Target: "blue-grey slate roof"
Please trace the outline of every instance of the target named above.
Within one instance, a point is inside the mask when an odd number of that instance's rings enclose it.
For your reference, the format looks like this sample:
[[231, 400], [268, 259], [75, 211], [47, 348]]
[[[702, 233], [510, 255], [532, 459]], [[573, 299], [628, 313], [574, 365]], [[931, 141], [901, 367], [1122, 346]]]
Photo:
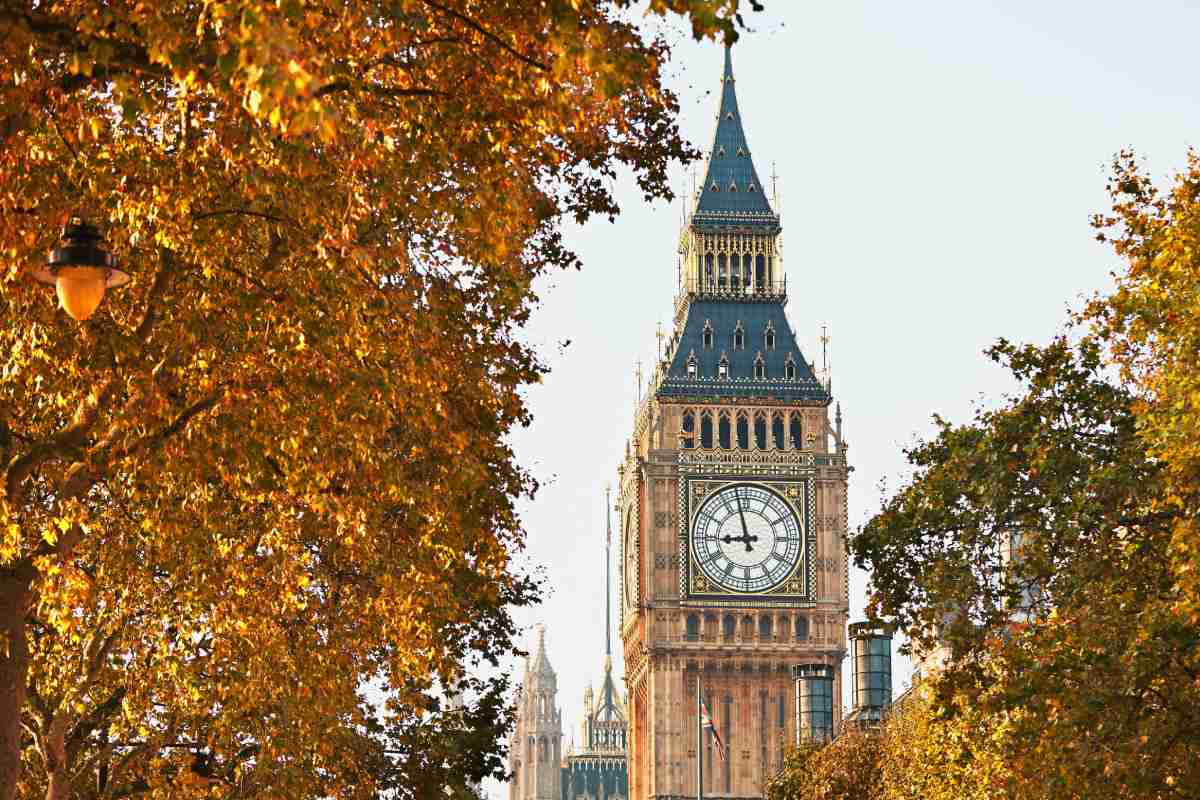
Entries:
[[[657, 388], [659, 396], [757, 397], [771, 395], [779, 399], [828, 403], [831, 395], [815, 376], [812, 368], [802, 355], [781, 303], [738, 300], [696, 300], [689, 302], [682, 331], [674, 345], [668, 373]], [[734, 333], [740, 321], [745, 334], [745, 349], [734, 349]], [[755, 378], [755, 361], [760, 352], [764, 360], [765, 378]], [[769, 326], [775, 331], [775, 348], [768, 350], [765, 345], [765, 333]], [[786, 379], [785, 367], [789, 353], [796, 368], [794, 379]], [[713, 331], [712, 347], [704, 347], [704, 331], [707, 323]], [[719, 364], [723, 353], [728, 360], [728, 376], [719, 376]], [[694, 377], [688, 375], [687, 363], [693, 354], [698, 368]]]
[[779, 219], [770, 206], [762, 183], [755, 168], [739, 112], [732, 69], [730, 49], [725, 49], [725, 61], [720, 108], [712, 148], [709, 155], [705, 178], [692, 219], [692, 224], [702, 227], [727, 225], [778, 227]]

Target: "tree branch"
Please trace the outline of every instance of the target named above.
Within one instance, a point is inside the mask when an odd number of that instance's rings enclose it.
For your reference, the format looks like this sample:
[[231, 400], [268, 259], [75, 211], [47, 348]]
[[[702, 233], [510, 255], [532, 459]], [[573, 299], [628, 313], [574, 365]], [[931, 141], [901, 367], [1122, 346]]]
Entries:
[[24, 482], [34, 470], [43, 463], [53, 458], [67, 459], [73, 456], [84, 446], [88, 434], [97, 421], [101, 410], [113, 396], [115, 380], [110, 376], [93, 390], [77, 407], [72, 423], [58, 433], [35, 445], [22, 455], [12, 459], [5, 473], [4, 482], [6, 496], [10, 504], [17, 504], [24, 495]]
[[[389, 87], [373, 83], [361, 83], [358, 87], [369, 93], [383, 97], [421, 97], [444, 96], [447, 94], [439, 90], [416, 88]], [[346, 77], [323, 85], [314, 92], [314, 97], [319, 98], [342, 91], [346, 91], [354, 88], [354, 84]]]
[[131, 445], [113, 454], [112, 460], [116, 460], [160, 446], [167, 439], [183, 430], [193, 418], [215, 407], [220, 402], [224, 395], [224, 391], [218, 391], [205, 396], [181, 412], [179, 416], [160, 431], [143, 437]]
[[172, 252], [165, 248], [159, 250], [160, 264], [147, 296], [144, 314], [135, 331], [135, 337], [138, 342], [143, 345], [147, 342], [150, 332], [160, 316], [158, 307], [169, 281], [175, 270], [175, 263]]
[[432, 0], [422, 0], [425, 4], [438, 10], [447, 15], [459, 20], [491, 41], [524, 63], [544, 71], [549, 71], [550, 67], [546, 64], [524, 55], [469, 17], [453, 9], [448, 8]]

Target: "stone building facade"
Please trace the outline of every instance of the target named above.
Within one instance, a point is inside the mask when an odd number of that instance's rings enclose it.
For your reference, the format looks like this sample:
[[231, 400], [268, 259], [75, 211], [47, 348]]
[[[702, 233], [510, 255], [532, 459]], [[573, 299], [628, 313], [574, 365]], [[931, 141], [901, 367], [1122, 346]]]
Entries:
[[532, 660], [527, 662], [519, 692], [517, 719], [509, 742], [510, 800], [561, 800], [562, 718], [556, 703], [557, 677], [547, 657], [544, 626], [537, 625], [537, 648]]
[[[834, 724], [840, 719], [841, 673], [848, 608], [848, 566], [845, 553], [847, 461], [840, 411], [835, 416], [828, 372], [819, 375], [801, 352], [784, 308], [789, 295], [782, 262], [781, 225], [754, 165], [737, 102], [731, 60], [727, 49], [716, 130], [704, 180], [679, 239], [680, 260], [673, 330], [659, 352], [646, 396], [641, 400], [619, 477], [621, 568], [620, 631], [624, 644], [629, 732], [629, 797], [633, 800], [696, 798], [699, 765], [703, 767], [704, 796], [746, 800], [763, 797], [765, 780], [779, 767], [785, 746], [795, 741], [796, 711], [791, 665], [822, 662], [836, 669]], [[698, 745], [696, 704], [698, 690], [729, 750], [727, 760], [716, 753], [709, 736]], [[801, 283], [806, 303], [819, 296], [819, 281], [810, 276]]]

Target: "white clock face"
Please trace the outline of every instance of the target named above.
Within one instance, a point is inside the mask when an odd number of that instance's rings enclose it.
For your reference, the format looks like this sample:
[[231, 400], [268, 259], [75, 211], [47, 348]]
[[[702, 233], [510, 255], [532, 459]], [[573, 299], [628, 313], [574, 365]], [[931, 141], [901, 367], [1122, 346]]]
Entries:
[[767, 591], [781, 584], [794, 572], [802, 557], [802, 529], [795, 512], [781, 496], [764, 487], [750, 484], [739, 484], [722, 488], [709, 496], [700, 507], [693, 525], [692, 546], [695, 559], [704, 575], [723, 589], [738, 593], [753, 593]]

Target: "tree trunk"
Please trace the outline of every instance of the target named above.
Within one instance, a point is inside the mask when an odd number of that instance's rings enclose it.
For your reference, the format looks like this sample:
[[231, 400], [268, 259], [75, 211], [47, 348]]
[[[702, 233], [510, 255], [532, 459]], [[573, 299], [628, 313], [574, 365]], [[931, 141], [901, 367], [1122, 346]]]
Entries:
[[21, 719], [25, 704], [29, 654], [26, 636], [26, 619], [34, 571], [28, 562], [0, 570], [0, 800], [14, 800], [21, 771]]
[[71, 792], [65, 746], [66, 718], [65, 709], [59, 709], [47, 732], [43, 743], [46, 759], [46, 773], [47, 781], [46, 800], [70, 800]]

